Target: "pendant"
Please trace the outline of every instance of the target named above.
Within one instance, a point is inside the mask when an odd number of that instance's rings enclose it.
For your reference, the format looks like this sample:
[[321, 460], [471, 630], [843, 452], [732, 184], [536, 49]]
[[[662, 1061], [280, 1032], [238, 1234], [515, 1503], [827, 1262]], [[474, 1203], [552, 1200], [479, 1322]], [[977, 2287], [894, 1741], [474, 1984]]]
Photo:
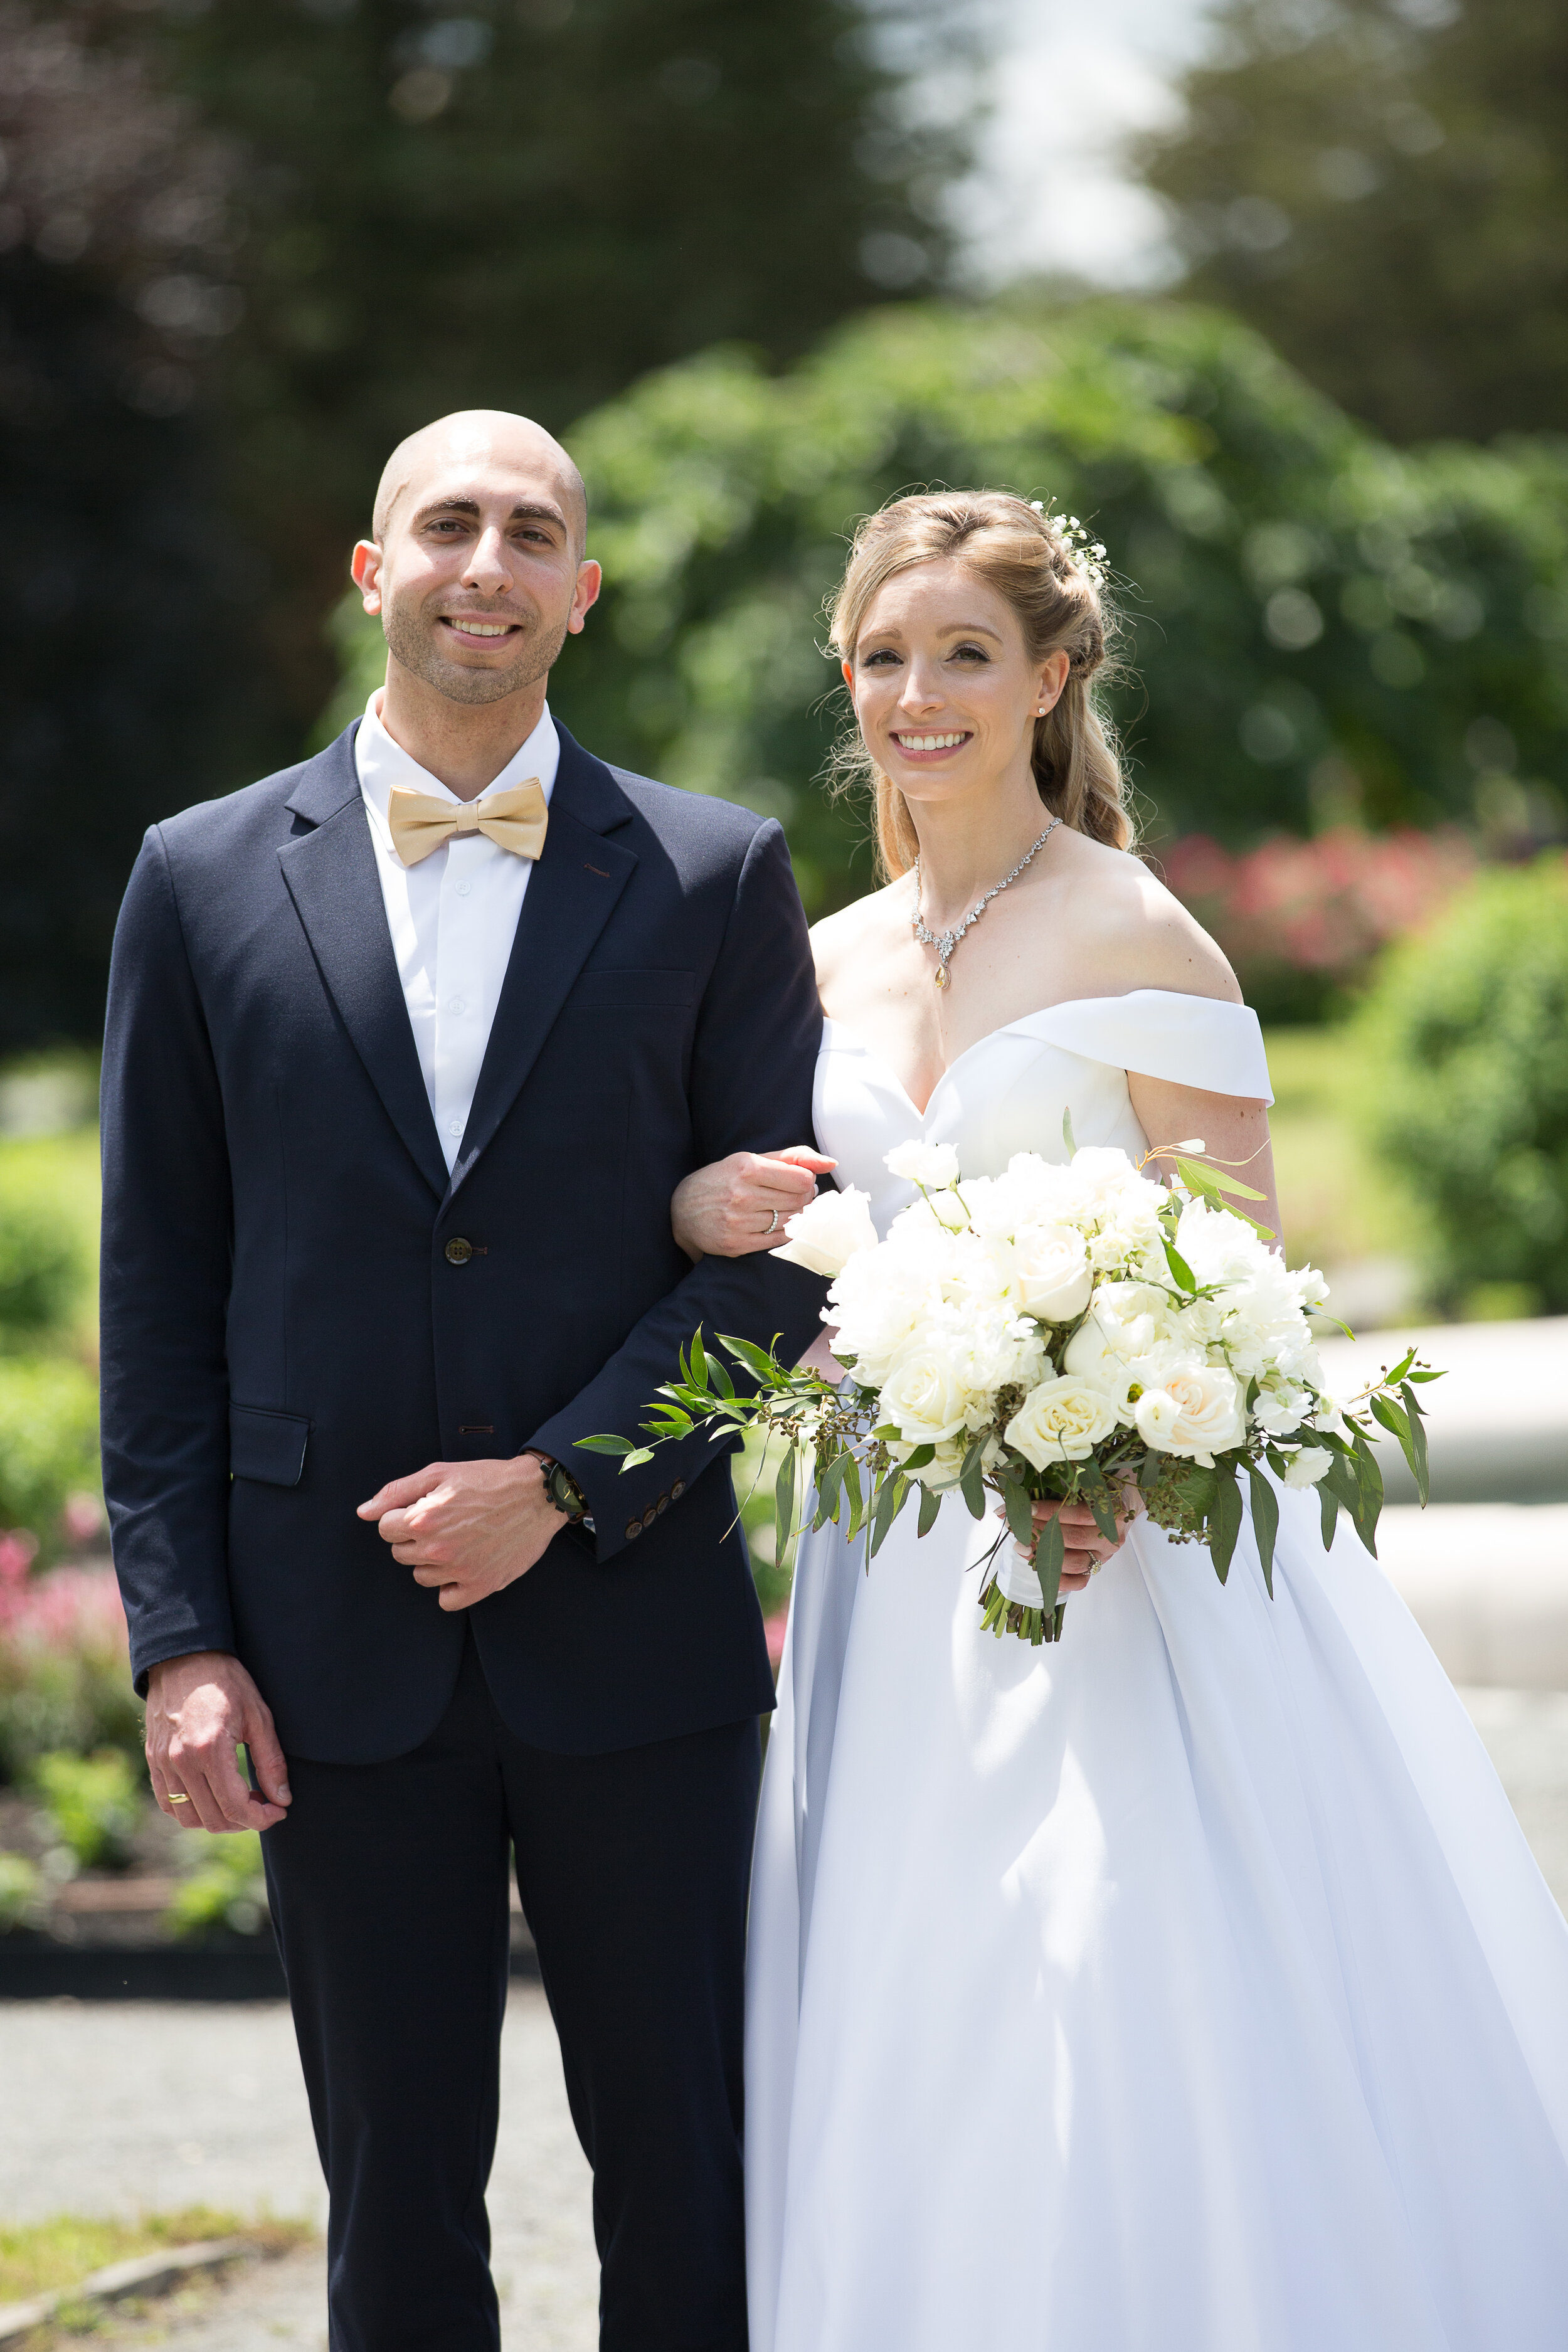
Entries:
[[934, 976], [934, 985], [939, 990], [945, 990], [949, 985], [949, 979], [945, 967], [940, 965]]

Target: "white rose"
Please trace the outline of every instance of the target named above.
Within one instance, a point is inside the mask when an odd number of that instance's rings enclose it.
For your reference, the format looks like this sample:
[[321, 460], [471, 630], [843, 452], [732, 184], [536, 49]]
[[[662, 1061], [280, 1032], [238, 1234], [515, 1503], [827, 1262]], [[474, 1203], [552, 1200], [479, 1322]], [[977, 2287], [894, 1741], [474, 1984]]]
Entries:
[[837, 1276], [853, 1255], [877, 1247], [879, 1238], [870, 1213], [868, 1193], [851, 1187], [842, 1192], [825, 1190], [785, 1223], [786, 1242], [769, 1254], [820, 1276]]
[[930, 1191], [944, 1190], [958, 1180], [960, 1170], [958, 1154], [952, 1145], [929, 1143], [914, 1139], [886, 1154], [884, 1163], [892, 1174]]
[[1029, 1392], [1005, 1429], [1006, 1441], [1039, 1471], [1059, 1463], [1087, 1459], [1096, 1444], [1114, 1433], [1119, 1420], [1115, 1398], [1097, 1384], [1077, 1376], [1046, 1379]]
[[1075, 1319], [1089, 1303], [1093, 1280], [1083, 1237], [1071, 1227], [1058, 1223], [1035, 1225], [1017, 1234], [1015, 1269], [1018, 1295], [1026, 1312], [1041, 1320], [1061, 1324]]
[[1243, 1444], [1246, 1433], [1241, 1388], [1233, 1374], [1222, 1366], [1195, 1365], [1175, 1368], [1167, 1372], [1160, 1385], [1178, 1409], [1167, 1436], [1152, 1441], [1163, 1451], [1194, 1459], [1205, 1467], [1213, 1467], [1215, 1454]]
[[1304, 1488], [1319, 1483], [1326, 1474], [1333, 1460], [1333, 1454], [1328, 1449], [1303, 1447], [1288, 1460], [1284, 1474], [1284, 1484], [1293, 1488]]
[[912, 1347], [900, 1360], [880, 1388], [880, 1411], [885, 1421], [894, 1423], [910, 1445], [937, 1444], [963, 1428], [971, 1395], [962, 1377], [962, 1363], [952, 1349], [931, 1342]]
[[1173, 1451], [1173, 1439], [1182, 1416], [1182, 1408], [1168, 1390], [1161, 1387], [1145, 1388], [1132, 1407], [1134, 1424], [1145, 1445], [1163, 1452]]

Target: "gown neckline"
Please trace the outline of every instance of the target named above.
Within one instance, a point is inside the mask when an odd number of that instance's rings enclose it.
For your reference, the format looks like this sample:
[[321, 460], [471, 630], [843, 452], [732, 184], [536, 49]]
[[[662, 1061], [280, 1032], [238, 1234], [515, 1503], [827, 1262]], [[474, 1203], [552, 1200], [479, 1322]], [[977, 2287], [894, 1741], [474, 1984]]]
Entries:
[[1159, 994], [1197, 1003], [1219, 1005], [1234, 1011], [1247, 1008], [1231, 1004], [1229, 1000], [1198, 996], [1192, 992], [1156, 989], [1133, 989], [1111, 995], [1060, 1000], [998, 1025], [956, 1055], [939, 1075], [923, 1109], [918, 1106], [889, 1061], [852, 1025], [824, 1012], [824, 1031], [834, 1030], [851, 1040], [857, 1049], [879, 1066], [923, 1127], [940, 1091], [950, 1076], [968, 1059], [995, 1039], [1049, 1015], [1091, 1004], [1123, 1003], [1139, 995]]

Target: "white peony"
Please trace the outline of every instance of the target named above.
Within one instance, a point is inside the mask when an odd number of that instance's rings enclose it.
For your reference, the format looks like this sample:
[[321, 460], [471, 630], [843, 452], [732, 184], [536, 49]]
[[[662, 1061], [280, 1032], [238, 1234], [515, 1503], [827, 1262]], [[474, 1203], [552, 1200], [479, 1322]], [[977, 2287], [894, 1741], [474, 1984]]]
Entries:
[[1303, 1447], [1288, 1460], [1284, 1473], [1284, 1484], [1294, 1488], [1304, 1488], [1316, 1485], [1323, 1478], [1332, 1463], [1333, 1455], [1329, 1449]]
[[955, 1349], [930, 1341], [909, 1348], [881, 1385], [880, 1408], [884, 1421], [896, 1424], [910, 1445], [936, 1444], [964, 1429], [972, 1393], [964, 1381], [963, 1359]]
[[961, 1169], [957, 1153], [952, 1146], [911, 1139], [886, 1154], [884, 1163], [893, 1175], [930, 1191], [944, 1190], [957, 1181]]
[[[1146, 1389], [1134, 1406], [1134, 1418], [1145, 1442], [1164, 1452], [1193, 1459], [1205, 1467], [1213, 1467], [1215, 1454], [1242, 1444], [1247, 1434], [1241, 1389], [1234, 1375], [1223, 1366], [1191, 1365], [1170, 1370], [1157, 1390]], [[1163, 1424], [1161, 1434], [1152, 1433], [1155, 1424]]]
[[1094, 1280], [1082, 1234], [1065, 1223], [1052, 1223], [1026, 1227], [1016, 1234], [1013, 1271], [1019, 1298], [1026, 1313], [1046, 1322], [1063, 1323], [1075, 1319], [1088, 1306]]
[[1174, 1349], [1179, 1361], [1188, 1360], [1179, 1349], [1177, 1324], [1168, 1296], [1151, 1284], [1102, 1283], [1094, 1293], [1086, 1319], [1063, 1350], [1063, 1370], [1098, 1382], [1124, 1400], [1132, 1382], [1156, 1385]]
[[1064, 1462], [1086, 1460], [1098, 1444], [1113, 1433], [1120, 1420], [1115, 1398], [1098, 1384], [1078, 1376], [1046, 1379], [1031, 1391], [1007, 1425], [1005, 1438], [1038, 1471]]
[[879, 1238], [871, 1217], [868, 1194], [853, 1187], [841, 1192], [830, 1190], [822, 1192], [785, 1223], [786, 1242], [769, 1254], [820, 1276], [837, 1276], [854, 1255], [876, 1249]]

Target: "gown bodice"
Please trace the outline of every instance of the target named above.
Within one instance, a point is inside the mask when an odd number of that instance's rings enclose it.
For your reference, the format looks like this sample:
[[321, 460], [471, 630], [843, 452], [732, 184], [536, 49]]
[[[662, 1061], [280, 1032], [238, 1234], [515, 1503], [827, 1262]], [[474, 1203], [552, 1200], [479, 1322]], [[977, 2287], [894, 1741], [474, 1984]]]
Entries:
[[821, 1148], [837, 1160], [837, 1181], [867, 1191], [879, 1231], [914, 1196], [914, 1187], [887, 1171], [885, 1153], [913, 1138], [954, 1146], [964, 1176], [998, 1176], [1016, 1152], [1032, 1151], [1053, 1162], [1068, 1158], [1062, 1129], [1066, 1112], [1078, 1145], [1117, 1146], [1136, 1160], [1148, 1146], [1127, 1088], [1129, 1070], [1217, 1093], [1266, 1101], [1273, 1099], [1257, 1014], [1242, 1004], [1166, 991], [1142, 989], [1119, 996], [1073, 1000], [1032, 1013], [991, 1033], [956, 1058], [939, 1080], [923, 1116], [881, 1057], [841, 1021], [826, 1020], [816, 1079], [815, 1127]]

